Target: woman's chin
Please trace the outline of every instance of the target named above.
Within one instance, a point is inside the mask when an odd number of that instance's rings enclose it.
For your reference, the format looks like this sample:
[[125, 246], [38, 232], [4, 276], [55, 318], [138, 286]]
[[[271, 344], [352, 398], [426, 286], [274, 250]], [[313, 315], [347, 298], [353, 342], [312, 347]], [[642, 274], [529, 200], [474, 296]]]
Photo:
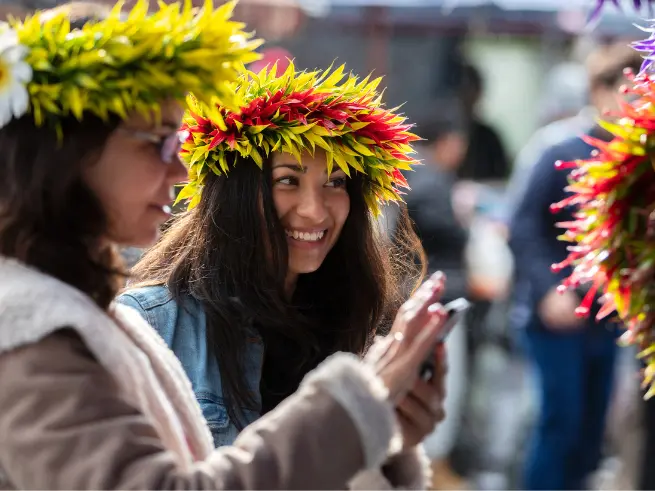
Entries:
[[296, 262], [290, 261], [289, 268], [288, 267], [289, 273], [296, 275], [304, 274], [308, 274], [316, 272], [320, 268], [322, 261], [317, 263], [312, 261], [313, 262]]
[[121, 237], [117, 237], [113, 242], [117, 243], [120, 247], [147, 248], [155, 244], [159, 238], [161, 234], [159, 225], [150, 227], [146, 230], [140, 230], [139, 233], [125, 234]]

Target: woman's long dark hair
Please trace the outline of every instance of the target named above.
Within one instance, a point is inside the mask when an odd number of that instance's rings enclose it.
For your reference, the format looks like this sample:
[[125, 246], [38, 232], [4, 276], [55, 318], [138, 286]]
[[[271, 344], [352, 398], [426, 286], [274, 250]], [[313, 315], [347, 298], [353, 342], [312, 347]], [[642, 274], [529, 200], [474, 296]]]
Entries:
[[90, 296], [101, 308], [106, 309], [120, 287], [119, 261], [112, 248], [101, 244], [107, 229], [107, 220], [103, 208], [94, 194], [82, 180], [83, 166], [92, 165], [99, 156], [107, 139], [119, 122], [108, 123], [93, 117], [85, 117], [83, 124], [70, 117], [62, 122], [63, 139], [59, 140], [53, 128], [35, 126], [32, 115], [27, 115], [0, 128], [0, 255], [17, 259], [79, 289]]
[[[197, 207], [176, 217], [157, 245], [150, 249], [132, 271], [132, 286], [166, 284], [177, 301], [188, 293], [200, 301], [206, 313], [208, 341], [217, 358], [222, 379], [223, 395], [230, 417], [241, 427], [243, 408], [254, 408], [253, 398], [245, 384], [242, 356], [250, 327], [284, 336], [302, 352], [304, 362], [313, 358], [320, 349], [318, 339], [330, 339], [324, 355], [337, 351], [362, 353], [376, 332], [393, 318], [400, 303], [399, 275], [410, 271], [406, 266], [424, 265], [420, 244], [404, 213], [398, 234], [402, 250], [392, 250], [364, 202], [364, 195], [373, 184], [359, 173], [348, 180], [347, 188], [350, 196], [350, 212], [337, 242], [320, 268], [315, 273], [300, 275], [292, 301], [285, 297], [284, 284], [287, 271], [287, 242], [273, 203], [271, 165], [267, 161], [263, 173], [253, 161], [237, 157], [228, 177], [211, 175], [207, 178], [202, 198]], [[420, 281], [423, 272], [414, 267], [414, 281]]]
[[[79, 289], [89, 295], [103, 310], [109, 306], [124, 279], [121, 275], [121, 262], [114, 249], [104, 244], [102, 240], [107, 231], [107, 218], [103, 208], [93, 192], [85, 185], [82, 175], [85, 166], [93, 165], [99, 157], [108, 138], [121, 121], [117, 117], [105, 121], [85, 113], [82, 123], [73, 117], [60, 118], [62, 138], [51, 125], [36, 127], [32, 113], [11, 121], [0, 129], [0, 255], [17, 259]], [[109, 11], [106, 6], [83, 2], [60, 7], [66, 9], [73, 29], [80, 28], [90, 20], [104, 18]]]

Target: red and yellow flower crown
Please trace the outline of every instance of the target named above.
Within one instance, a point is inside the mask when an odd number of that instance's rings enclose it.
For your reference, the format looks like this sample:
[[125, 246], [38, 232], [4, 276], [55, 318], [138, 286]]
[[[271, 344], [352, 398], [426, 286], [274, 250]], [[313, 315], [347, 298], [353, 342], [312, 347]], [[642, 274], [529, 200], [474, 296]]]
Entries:
[[[585, 136], [586, 141], [596, 148], [590, 159], [571, 162], [557, 162], [558, 167], [572, 169], [567, 190], [573, 193], [563, 201], [550, 207], [555, 211], [570, 205], [578, 206], [573, 221], [559, 224], [567, 231], [560, 238], [576, 244], [569, 247], [570, 253], [566, 260], [552, 267], [555, 271], [572, 265], [572, 273], [559, 288], [572, 288], [591, 281], [592, 285], [577, 312], [581, 316], [589, 315], [591, 306], [599, 291], [603, 292], [603, 304], [596, 318], [604, 318], [616, 311], [628, 330], [621, 339], [624, 344], [637, 344], [640, 348], [640, 356], [647, 364], [644, 380], [644, 385], [651, 385], [646, 397], [655, 395], [655, 263], [655, 79], [643, 72], [637, 76], [630, 75], [632, 86], [624, 88], [624, 92], [634, 97], [630, 102], [622, 101], [616, 122], [600, 121], [601, 126], [614, 135], [610, 143]], [[644, 67], [651, 63], [647, 60]]]
[[325, 150], [327, 158], [327, 169], [330, 174], [335, 164], [349, 176], [352, 170], [365, 174], [371, 183], [371, 191], [365, 198], [370, 209], [377, 214], [380, 202], [401, 201], [399, 187], [407, 187], [407, 183], [400, 171], [409, 169], [418, 161], [411, 156], [414, 152], [411, 143], [420, 139], [411, 130], [404, 117], [384, 108], [377, 89], [380, 79], [370, 81], [368, 77], [360, 81], [352, 75], [344, 75], [344, 65], [333, 71], [296, 72], [292, 62], [282, 76], [277, 76], [275, 67], [257, 73], [245, 72], [233, 87], [241, 106], [239, 112], [220, 106], [211, 107], [191, 97], [182, 128], [188, 135], [182, 146], [181, 156], [189, 168], [189, 180], [178, 196], [178, 200], [188, 200], [191, 209], [199, 202], [204, 181], [209, 172], [227, 175], [235, 154], [250, 158], [261, 168], [266, 157], [277, 151], [292, 154], [301, 164], [301, 153], [308, 152], [312, 153], [318, 148]]

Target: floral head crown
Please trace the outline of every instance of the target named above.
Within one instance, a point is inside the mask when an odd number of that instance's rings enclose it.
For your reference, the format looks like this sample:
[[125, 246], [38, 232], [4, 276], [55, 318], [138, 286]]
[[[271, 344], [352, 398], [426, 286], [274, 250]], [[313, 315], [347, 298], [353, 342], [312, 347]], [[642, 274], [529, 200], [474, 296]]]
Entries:
[[81, 119], [85, 112], [105, 119], [112, 114], [124, 119], [132, 110], [147, 116], [153, 112], [158, 115], [159, 103], [165, 99], [183, 100], [190, 91], [200, 100], [210, 103], [214, 97], [229, 107], [236, 107], [235, 99], [227, 84], [237, 79], [243, 64], [259, 58], [253, 51], [259, 44], [240, 30], [244, 25], [230, 20], [234, 1], [214, 9], [211, 0], [207, 0], [199, 13], [187, 0], [182, 8], [176, 3], [169, 5], [160, 4], [159, 10], [149, 15], [147, 0], [139, 0], [127, 15], [121, 14], [121, 1], [103, 20], [91, 20], [79, 29], [72, 29], [66, 10], [39, 12], [22, 22], [12, 21], [0, 31], [0, 75], [4, 75], [4, 93], [0, 87], [0, 127], [30, 111], [39, 126], [49, 121], [59, 130], [58, 120], [70, 116]]
[[615, 122], [601, 121], [600, 125], [614, 136], [610, 143], [585, 136], [586, 141], [596, 148], [590, 159], [571, 162], [557, 162], [557, 167], [572, 169], [567, 190], [572, 194], [563, 201], [550, 207], [554, 212], [570, 205], [578, 206], [573, 221], [559, 224], [567, 231], [560, 238], [577, 244], [569, 247], [570, 254], [563, 263], [552, 265], [555, 272], [572, 265], [572, 272], [560, 288], [574, 288], [583, 283], [593, 283], [577, 312], [580, 316], [588, 315], [598, 292], [603, 291], [603, 304], [596, 318], [603, 318], [615, 311], [627, 329], [621, 340], [626, 344], [637, 344], [640, 348], [640, 356], [647, 362], [643, 384], [651, 387], [645, 397], [655, 396], [655, 250], [655, 78], [648, 74], [652, 61], [650, 40], [634, 43], [636, 50], [649, 52], [639, 75], [627, 73], [632, 83], [622, 91], [631, 96], [631, 101], [622, 101]]
[[379, 213], [379, 202], [401, 200], [398, 187], [408, 187], [400, 170], [409, 170], [417, 161], [410, 155], [414, 152], [409, 143], [420, 139], [410, 131], [411, 125], [405, 123], [405, 118], [383, 107], [380, 94], [376, 91], [380, 79], [370, 81], [368, 77], [360, 81], [352, 75], [344, 76], [344, 65], [333, 71], [296, 72], [292, 62], [282, 76], [276, 76], [276, 67], [257, 73], [245, 72], [232, 89], [242, 103], [239, 113], [220, 105], [207, 105], [193, 97], [189, 97], [189, 110], [185, 116], [182, 130], [188, 132], [188, 137], [182, 145], [181, 157], [189, 166], [189, 181], [178, 196], [178, 200], [189, 199], [189, 208], [194, 207], [199, 201], [204, 181], [208, 173], [227, 174], [235, 154], [250, 158], [262, 168], [264, 158], [277, 151], [292, 154], [301, 164], [301, 154], [306, 151], [313, 152], [318, 148], [325, 150], [327, 158], [327, 170], [330, 174], [335, 164], [349, 176], [352, 170], [365, 174], [372, 184], [371, 191], [365, 198], [370, 209], [375, 213]]

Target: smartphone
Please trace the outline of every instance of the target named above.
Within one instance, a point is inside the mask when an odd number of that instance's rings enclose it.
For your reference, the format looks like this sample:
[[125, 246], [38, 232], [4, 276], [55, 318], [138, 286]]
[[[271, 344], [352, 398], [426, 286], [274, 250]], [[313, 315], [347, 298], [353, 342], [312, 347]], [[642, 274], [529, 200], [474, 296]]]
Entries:
[[419, 376], [425, 381], [431, 380], [436, 370], [434, 352], [437, 345], [444, 343], [447, 337], [454, 328], [463, 318], [466, 312], [471, 306], [470, 302], [463, 298], [459, 298], [450, 302], [444, 306], [447, 315], [447, 319], [444, 324], [439, 334], [435, 344], [435, 349], [431, 350], [428, 356], [423, 362], [420, 368]]

